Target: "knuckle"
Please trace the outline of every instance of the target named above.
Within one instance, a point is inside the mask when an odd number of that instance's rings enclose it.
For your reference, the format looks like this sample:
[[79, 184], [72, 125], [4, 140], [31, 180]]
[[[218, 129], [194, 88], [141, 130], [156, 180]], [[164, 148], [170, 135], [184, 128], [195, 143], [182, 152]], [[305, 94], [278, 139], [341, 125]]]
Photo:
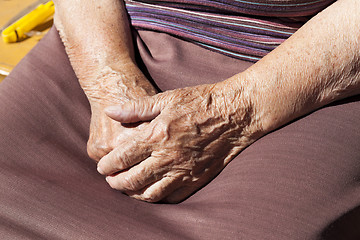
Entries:
[[125, 177], [122, 181], [122, 186], [123, 190], [131, 191], [135, 191], [138, 190], [138, 185], [136, 181], [130, 177]]
[[128, 159], [127, 154], [121, 151], [115, 150], [117, 151], [111, 152], [113, 161], [111, 162], [112, 168], [119, 170], [123, 170], [127, 168], [128, 164], [127, 166], [129, 160]]
[[99, 161], [101, 158], [100, 154], [98, 154], [98, 153], [92, 145], [87, 145], [87, 152], [89, 157], [94, 160]]
[[87, 152], [90, 158], [91, 158], [98, 161], [104, 156], [109, 153], [112, 149], [110, 145], [110, 144], [98, 140], [90, 139], [89, 140], [87, 144]]
[[122, 170], [127, 169], [132, 166], [137, 162], [137, 155], [134, 151], [134, 146], [138, 146], [137, 150], [139, 150], [140, 149], [138, 145], [139, 144], [133, 143], [135, 144], [126, 145], [119, 147], [116, 152], [114, 151], [115, 156], [114, 157], [116, 160], [114, 162], [119, 170]]
[[148, 141], [152, 143], [159, 142], [166, 140], [170, 138], [170, 132], [169, 125], [170, 125], [167, 121], [161, 120], [163, 121], [159, 121], [155, 124], [153, 126], [148, 137], [147, 138]]
[[129, 154], [129, 151], [123, 151], [121, 155], [121, 156], [118, 157], [119, 163], [120, 166], [124, 169], [125, 169], [131, 166], [131, 165], [130, 161], [131, 162]]

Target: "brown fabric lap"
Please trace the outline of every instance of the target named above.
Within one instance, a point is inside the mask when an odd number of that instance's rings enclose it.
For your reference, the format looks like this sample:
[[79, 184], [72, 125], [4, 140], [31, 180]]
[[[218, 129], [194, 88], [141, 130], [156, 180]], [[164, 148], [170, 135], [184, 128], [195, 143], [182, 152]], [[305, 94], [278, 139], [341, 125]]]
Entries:
[[[343, 226], [341, 220], [359, 205], [358, 176], [360, 172], [359, 127], [360, 104], [358, 97], [319, 110], [264, 137], [245, 150], [226, 167], [212, 182], [185, 201], [176, 205], [144, 203], [130, 198], [109, 188], [103, 177], [96, 172], [96, 164], [86, 155], [86, 145], [90, 115], [89, 105], [72, 70], [56, 31], [54, 28], [0, 86], [0, 192], [0, 232], [3, 239], [312, 239], [333, 236], [340, 233]], [[137, 42], [147, 72], [162, 90], [219, 81], [247, 68], [250, 64], [214, 53], [164, 34], [148, 32], [141, 32]]]

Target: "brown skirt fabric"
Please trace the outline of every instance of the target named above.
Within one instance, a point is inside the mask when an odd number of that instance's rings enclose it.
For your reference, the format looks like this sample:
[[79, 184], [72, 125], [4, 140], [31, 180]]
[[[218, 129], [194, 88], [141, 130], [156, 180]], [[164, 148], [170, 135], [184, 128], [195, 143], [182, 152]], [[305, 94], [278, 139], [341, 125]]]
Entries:
[[[354, 97], [325, 107], [291, 123], [265, 136], [243, 151], [209, 184], [180, 204], [152, 204], [134, 200], [109, 187], [102, 176], [97, 173], [95, 163], [87, 156], [86, 149], [90, 115], [89, 104], [77, 81], [56, 30], [52, 29], [47, 35], [0, 85], [0, 239], [212, 239], [360, 239], [360, 97]], [[164, 90], [222, 80], [247, 68], [250, 64], [215, 53], [164, 34], [145, 31], [135, 35], [144, 70], [160, 89]]]

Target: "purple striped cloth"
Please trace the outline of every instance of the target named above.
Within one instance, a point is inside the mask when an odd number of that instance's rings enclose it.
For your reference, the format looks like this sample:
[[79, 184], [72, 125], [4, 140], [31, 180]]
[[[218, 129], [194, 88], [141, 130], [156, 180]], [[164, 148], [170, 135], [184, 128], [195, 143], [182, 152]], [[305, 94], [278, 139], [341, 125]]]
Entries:
[[131, 20], [131, 24], [137, 29], [148, 30], [153, 30], [170, 34], [195, 43], [208, 49], [239, 59], [255, 62], [260, 59], [287, 39], [311, 17], [328, 6], [336, 0], [224, 0], [174, 0], [170, 1], [158, 0], [154, 1], [148, 0], [139, 1], [125, 0], [126, 7]]

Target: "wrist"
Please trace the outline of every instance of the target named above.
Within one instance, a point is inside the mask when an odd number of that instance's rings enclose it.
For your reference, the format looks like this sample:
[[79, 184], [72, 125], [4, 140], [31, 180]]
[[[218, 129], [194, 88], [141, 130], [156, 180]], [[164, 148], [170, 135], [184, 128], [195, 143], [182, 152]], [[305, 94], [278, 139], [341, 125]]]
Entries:
[[229, 83], [233, 88], [240, 89], [242, 93], [242, 98], [246, 101], [251, 112], [251, 130], [253, 132], [258, 132], [261, 136], [277, 128], [283, 124], [289, 113], [283, 104], [286, 104], [283, 98], [278, 94], [279, 87], [267, 82], [260, 76], [253, 71], [247, 70], [228, 79]]
[[[264, 126], [264, 122], [262, 117], [262, 113], [259, 107], [259, 103], [256, 97], [255, 85], [242, 73], [241, 73], [216, 84], [214, 91], [219, 93], [220, 92], [222, 96], [223, 108], [226, 109], [225, 116], [233, 126], [238, 129], [237, 132], [238, 145], [242, 146], [243, 144], [247, 145], [267, 133], [269, 131]], [[216, 103], [219, 105], [222, 103]]]
[[271, 74], [251, 68], [229, 79], [231, 85], [241, 89], [244, 93], [245, 98], [250, 102], [253, 114], [253, 118], [259, 130], [265, 134], [278, 128], [300, 116], [301, 116], [309, 112], [310, 107], [315, 105], [315, 96], [314, 92], [311, 92], [314, 96], [307, 92], [307, 89], [299, 87], [291, 81], [285, 81], [285, 76], [275, 73]]
[[80, 84], [89, 100], [90, 104], [97, 103], [106, 106], [120, 104], [132, 99], [134, 99], [145, 96], [150, 96], [156, 94], [156, 90], [146, 78], [138, 67], [133, 62], [128, 62], [124, 64], [115, 64], [104, 67], [98, 70], [94, 76], [84, 79], [79, 79]]

